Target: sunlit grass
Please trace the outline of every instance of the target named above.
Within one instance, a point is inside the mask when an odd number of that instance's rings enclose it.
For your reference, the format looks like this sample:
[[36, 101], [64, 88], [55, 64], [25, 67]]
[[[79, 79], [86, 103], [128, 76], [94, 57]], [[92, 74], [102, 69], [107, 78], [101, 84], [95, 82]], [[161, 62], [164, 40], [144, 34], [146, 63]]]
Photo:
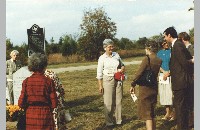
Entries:
[[[65, 90], [65, 97], [68, 110], [69, 109], [72, 116], [72, 121], [67, 124], [68, 128], [71, 130], [102, 130], [104, 125], [103, 104], [103, 97], [99, 94], [96, 76], [96, 70], [88, 70], [84, 71], [67, 72], [58, 74], [58, 75], [62, 82]], [[129, 93], [129, 90], [132, 77], [136, 70], [138, 69], [139, 65], [130, 65], [126, 67], [128, 78], [124, 83], [123, 94], [123, 103], [122, 101], [123, 110], [122, 108], [123, 126], [114, 128], [114, 130], [145, 130], [145, 122], [137, 119], [137, 101], [135, 104], [132, 100]], [[158, 101], [156, 109], [157, 130], [170, 130], [175, 124], [172, 122], [162, 121], [161, 119], [165, 112], [164, 107], [159, 105]], [[138, 90], [138, 87], [135, 88]], [[137, 94], [138, 96], [138, 91]]]

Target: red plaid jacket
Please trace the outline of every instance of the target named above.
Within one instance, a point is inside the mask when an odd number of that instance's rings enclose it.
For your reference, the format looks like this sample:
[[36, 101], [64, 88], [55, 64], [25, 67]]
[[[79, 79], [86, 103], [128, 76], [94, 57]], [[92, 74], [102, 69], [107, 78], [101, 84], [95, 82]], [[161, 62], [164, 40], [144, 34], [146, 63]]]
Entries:
[[22, 108], [25, 108], [23, 107], [28, 106], [26, 112], [26, 130], [54, 130], [54, 124], [52, 112], [52, 109], [57, 107], [58, 102], [56, 93], [55, 89], [55, 85], [52, 79], [51, 79], [47, 77], [42, 73], [35, 72], [31, 76], [27, 78], [23, 81], [22, 86], [21, 94], [18, 101], [18, 105]]

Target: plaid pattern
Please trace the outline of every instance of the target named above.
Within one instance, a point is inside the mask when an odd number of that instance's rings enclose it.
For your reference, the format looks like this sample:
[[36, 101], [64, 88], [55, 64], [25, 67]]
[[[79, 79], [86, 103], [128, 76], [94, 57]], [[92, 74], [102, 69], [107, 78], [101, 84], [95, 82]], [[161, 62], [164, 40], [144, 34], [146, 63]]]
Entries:
[[46, 76], [42, 73], [39, 73], [35, 72], [29, 77], [24, 80], [22, 84], [22, 89], [21, 94], [18, 101], [18, 105], [23, 108], [28, 104], [32, 104], [36, 102], [40, 102], [45, 103], [50, 105], [48, 106], [33, 106], [29, 105], [26, 112], [26, 130], [54, 130], [55, 128], [52, 111], [52, 109], [57, 107], [57, 103], [58, 103], [57, 97], [55, 89], [55, 85], [53, 81], [49, 78], [45, 77]]

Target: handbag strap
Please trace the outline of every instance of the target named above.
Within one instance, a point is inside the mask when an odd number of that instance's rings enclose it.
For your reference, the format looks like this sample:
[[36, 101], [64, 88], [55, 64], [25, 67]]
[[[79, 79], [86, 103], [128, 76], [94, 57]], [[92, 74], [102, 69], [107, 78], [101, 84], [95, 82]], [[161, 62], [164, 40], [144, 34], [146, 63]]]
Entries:
[[149, 55], [146, 55], [148, 59], [148, 63], [150, 67], [150, 71], [151, 69], [150, 60]]

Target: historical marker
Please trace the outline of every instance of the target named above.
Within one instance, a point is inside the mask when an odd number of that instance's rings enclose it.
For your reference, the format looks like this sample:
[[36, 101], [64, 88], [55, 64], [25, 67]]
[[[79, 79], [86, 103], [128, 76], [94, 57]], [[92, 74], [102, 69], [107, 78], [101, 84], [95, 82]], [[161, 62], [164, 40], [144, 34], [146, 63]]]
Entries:
[[41, 28], [37, 25], [35, 24], [29, 29], [27, 29], [28, 39], [28, 55], [29, 57], [32, 53], [37, 52], [44, 52], [45, 48], [44, 40], [45, 38], [45, 34], [43, 28]]

